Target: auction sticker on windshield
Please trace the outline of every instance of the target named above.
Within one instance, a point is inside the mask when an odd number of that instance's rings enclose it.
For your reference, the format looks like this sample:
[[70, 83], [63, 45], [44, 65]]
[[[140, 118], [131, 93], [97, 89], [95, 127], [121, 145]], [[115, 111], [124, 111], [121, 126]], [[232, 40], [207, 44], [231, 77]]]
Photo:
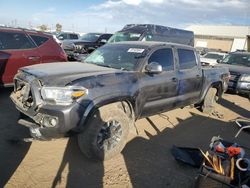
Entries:
[[128, 52], [135, 53], [141, 53], [145, 50], [144, 49], [136, 48], [130, 48], [129, 47]]

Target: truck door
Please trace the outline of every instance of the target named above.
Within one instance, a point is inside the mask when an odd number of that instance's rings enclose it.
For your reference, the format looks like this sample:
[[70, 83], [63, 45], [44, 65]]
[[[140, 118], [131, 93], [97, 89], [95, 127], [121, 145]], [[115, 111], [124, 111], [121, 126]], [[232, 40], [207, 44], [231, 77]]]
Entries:
[[178, 96], [176, 102], [176, 106], [182, 107], [193, 103], [198, 102], [200, 95], [202, 87], [202, 71], [200, 65], [199, 65], [196, 57], [196, 53], [191, 49], [177, 49], [178, 59], [179, 64], [178, 69], [178, 77], [177, 94]]
[[145, 72], [141, 81], [141, 91], [139, 95], [140, 99], [143, 104], [141, 117], [146, 116], [165, 111], [173, 107], [174, 102], [177, 94], [177, 81], [175, 69], [174, 57], [172, 48], [161, 48], [156, 50], [152, 53], [148, 59], [147, 64], [155, 62], [161, 65], [163, 69], [161, 73], [156, 74], [152, 74]]

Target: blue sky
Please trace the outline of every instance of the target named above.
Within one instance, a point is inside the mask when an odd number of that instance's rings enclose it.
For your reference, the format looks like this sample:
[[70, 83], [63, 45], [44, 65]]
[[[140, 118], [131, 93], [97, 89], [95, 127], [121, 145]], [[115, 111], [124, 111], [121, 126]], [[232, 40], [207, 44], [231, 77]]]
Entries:
[[110, 32], [114, 32], [122, 28], [125, 24], [132, 23], [151, 23], [180, 28], [184, 28], [192, 24], [232, 25], [246, 25], [250, 26], [250, 0], [164, 0], [106, 0], [108, 1], [98, 0], [87, 1], [79, 0], [70, 1], [68, 0], [56, 0], [52, 1], [44, 0], [0, 0], [0, 5], [1, 9], [0, 14], [0, 24], [11, 25], [16, 24], [22, 27], [35, 27], [44, 23], [54, 30], [56, 22], [62, 24], [63, 29], [84, 32], [102, 32], [106, 31]]

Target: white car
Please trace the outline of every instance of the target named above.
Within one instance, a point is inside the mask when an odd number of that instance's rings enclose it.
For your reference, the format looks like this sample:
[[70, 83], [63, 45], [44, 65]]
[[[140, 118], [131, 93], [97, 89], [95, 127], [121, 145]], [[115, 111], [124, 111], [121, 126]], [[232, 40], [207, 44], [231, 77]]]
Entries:
[[228, 53], [216, 52], [209, 52], [205, 54], [206, 55], [201, 56], [200, 60], [203, 66], [204, 65], [208, 65], [213, 66], [217, 64], [218, 64], [217, 60], [221, 60], [224, 59], [227, 54]]

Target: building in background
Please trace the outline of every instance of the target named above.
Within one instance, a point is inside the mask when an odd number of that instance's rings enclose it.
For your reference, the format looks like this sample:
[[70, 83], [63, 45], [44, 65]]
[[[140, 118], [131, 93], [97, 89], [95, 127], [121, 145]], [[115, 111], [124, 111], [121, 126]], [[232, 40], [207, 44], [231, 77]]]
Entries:
[[186, 28], [186, 29], [194, 32], [195, 36], [195, 47], [199, 47], [213, 49], [220, 50], [228, 52], [232, 52], [238, 50], [245, 50], [250, 51], [250, 26], [222, 26], [202, 25], [192, 25]]

